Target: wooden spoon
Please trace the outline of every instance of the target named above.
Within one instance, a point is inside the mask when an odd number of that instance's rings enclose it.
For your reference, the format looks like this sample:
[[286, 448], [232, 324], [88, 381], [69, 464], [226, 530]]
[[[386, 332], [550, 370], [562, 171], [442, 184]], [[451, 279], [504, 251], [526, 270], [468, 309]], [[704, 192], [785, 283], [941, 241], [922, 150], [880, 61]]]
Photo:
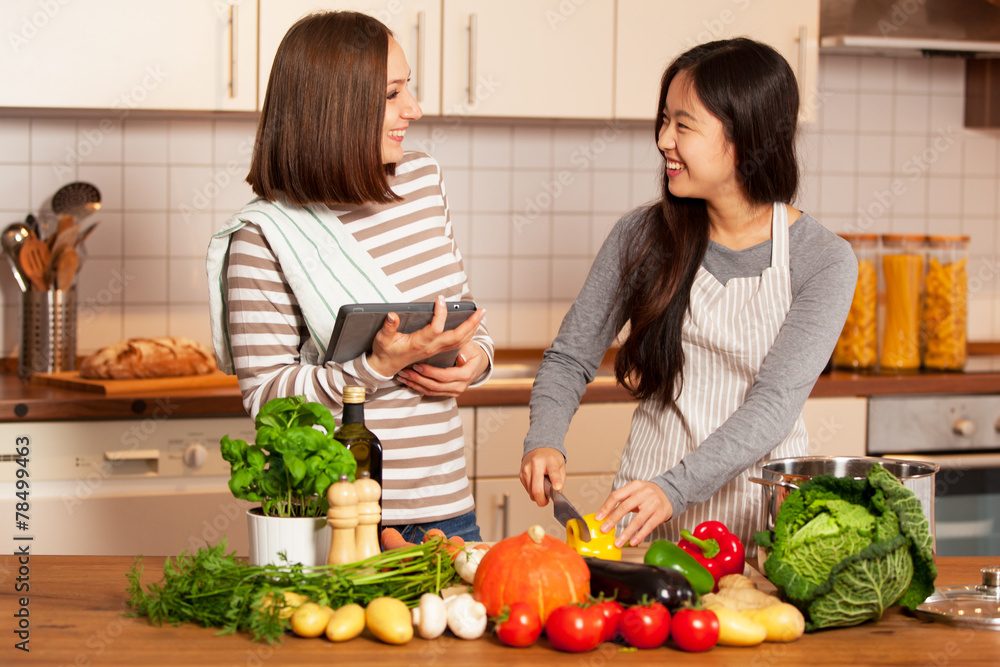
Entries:
[[67, 290], [71, 287], [78, 268], [79, 260], [77, 251], [73, 248], [65, 248], [60, 254], [57, 265], [55, 285], [58, 290]]
[[48, 289], [44, 276], [51, 256], [51, 252], [45, 242], [32, 235], [24, 241], [19, 254], [19, 263], [24, 274], [36, 289], [43, 291]]

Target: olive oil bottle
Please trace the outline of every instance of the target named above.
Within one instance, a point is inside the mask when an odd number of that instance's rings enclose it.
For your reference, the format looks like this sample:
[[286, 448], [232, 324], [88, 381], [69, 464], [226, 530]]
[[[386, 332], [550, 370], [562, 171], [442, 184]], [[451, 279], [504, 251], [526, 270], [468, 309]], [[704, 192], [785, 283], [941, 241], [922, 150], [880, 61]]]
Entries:
[[357, 386], [344, 387], [343, 400], [343, 411], [341, 425], [334, 433], [334, 437], [351, 452], [357, 463], [357, 475], [367, 470], [373, 480], [382, 486], [382, 446], [380, 440], [366, 427], [364, 418], [365, 388]]

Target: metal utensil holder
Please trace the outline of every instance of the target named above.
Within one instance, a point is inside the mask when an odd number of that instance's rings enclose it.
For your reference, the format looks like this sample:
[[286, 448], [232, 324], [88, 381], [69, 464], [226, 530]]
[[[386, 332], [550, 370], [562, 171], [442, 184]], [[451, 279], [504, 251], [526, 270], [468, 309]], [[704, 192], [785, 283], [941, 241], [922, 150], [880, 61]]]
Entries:
[[29, 379], [33, 374], [76, 370], [77, 309], [76, 288], [68, 290], [28, 290], [22, 294], [20, 352], [18, 362], [18, 373], [21, 378]]

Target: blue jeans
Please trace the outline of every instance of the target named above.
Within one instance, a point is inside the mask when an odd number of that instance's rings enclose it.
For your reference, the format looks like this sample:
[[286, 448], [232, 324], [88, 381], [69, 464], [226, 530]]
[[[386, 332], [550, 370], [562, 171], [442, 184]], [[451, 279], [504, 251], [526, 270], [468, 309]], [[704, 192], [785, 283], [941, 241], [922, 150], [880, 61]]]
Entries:
[[467, 542], [474, 541], [482, 541], [474, 510], [463, 515], [439, 521], [435, 521], [419, 524], [398, 525], [393, 527], [400, 531], [402, 538], [409, 542], [418, 543], [423, 541], [424, 533], [433, 528], [441, 529], [447, 537], [460, 536]]

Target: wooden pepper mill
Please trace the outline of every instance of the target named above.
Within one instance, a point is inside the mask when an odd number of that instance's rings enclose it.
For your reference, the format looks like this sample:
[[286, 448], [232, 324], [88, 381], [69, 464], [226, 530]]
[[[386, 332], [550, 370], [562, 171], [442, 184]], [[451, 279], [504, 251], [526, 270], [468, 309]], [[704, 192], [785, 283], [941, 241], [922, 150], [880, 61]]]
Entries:
[[362, 560], [381, 553], [379, 542], [378, 527], [381, 516], [379, 501], [381, 494], [381, 487], [379, 483], [372, 479], [368, 471], [363, 471], [354, 483], [358, 503], [357, 507], [358, 525], [356, 532], [356, 559]]
[[327, 496], [330, 507], [327, 514], [327, 520], [332, 529], [331, 545], [327, 563], [331, 565], [348, 564], [356, 561], [355, 530], [358, 524], [358, 498], [354, 484], [350, 482], [348, 475], [340, 475], [339, 480], [329, 487]]

